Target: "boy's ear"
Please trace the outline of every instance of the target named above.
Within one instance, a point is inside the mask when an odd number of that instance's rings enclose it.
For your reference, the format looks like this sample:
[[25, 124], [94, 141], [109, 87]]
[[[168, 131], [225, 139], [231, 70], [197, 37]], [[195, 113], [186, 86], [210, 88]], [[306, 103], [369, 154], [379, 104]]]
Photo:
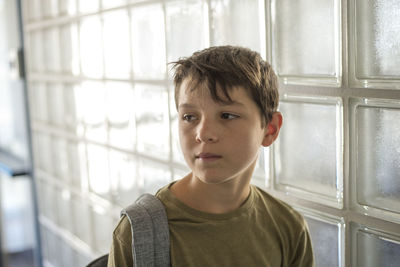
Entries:
[[283, 122], [283, 117], [281, 113], [279, 112], [275, 112], [272, 116], [271, 120], [265, 128], [265, 133], [264, 138], [262, 142], [262, 146], [267, 147], [271, 145], [277, 138], [279, 134], [279, 132]]

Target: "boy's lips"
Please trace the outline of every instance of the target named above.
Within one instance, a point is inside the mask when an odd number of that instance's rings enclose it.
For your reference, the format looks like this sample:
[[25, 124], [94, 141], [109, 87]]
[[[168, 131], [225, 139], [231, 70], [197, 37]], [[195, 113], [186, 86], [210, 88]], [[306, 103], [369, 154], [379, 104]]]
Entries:
[[222, 158], [222, 156], [217, 154], [209, 153], [200, 153], [195, 156], [197, 160], [198, 159], [199, 159], [203, 161], [212, 161]]

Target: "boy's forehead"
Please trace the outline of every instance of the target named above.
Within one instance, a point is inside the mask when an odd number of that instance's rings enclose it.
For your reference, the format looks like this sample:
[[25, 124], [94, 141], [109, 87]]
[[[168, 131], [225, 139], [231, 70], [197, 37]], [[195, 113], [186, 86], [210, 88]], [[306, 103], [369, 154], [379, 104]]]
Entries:
[[[189, 78], [185, 78], [187, 79], [184, 79], [180, 86], [179, 91], [179, 96], [185, 95], [188, 96], [194, 96], [202, 98], [206, 98], [211, 97], [211, 90], [209, 87], [208, 82], [204, 81], [200, 82], [198, 82]], [[222, 100], [222, 102], [231, 102], [228, 97], [224, 94], [223, 90], [218, 82], [216, 84], [216, 93], [218, 97], [218, 98]], [[241, 86], [236, 86], [232, 87], [227, 87], [227, 92], [230, 98], [231, 97], [235, 94], [232, 93], [237, 90], [243, 90], [244, 92], [248, 92]]]
[[194, 101], [206, 103], [211, 101], [215, 103], [223, 105], [227, 105], [236, 104], [242, 102], [243, 98], [249, 98], [248, 92], [241, 86], [237, 86], [228, 88], [228, 92], [230, 99], [224, 94], [222, 89], [217, 83], [216, 92], [220, 101], [215, 100], [212, 96], [210, 90], [207, 85], [207, 83], [198, 83], [197, 85], [193, 85], [187, 78], [182, 83], [179, 89], [178, 101], [177, 106], [185, 103]]

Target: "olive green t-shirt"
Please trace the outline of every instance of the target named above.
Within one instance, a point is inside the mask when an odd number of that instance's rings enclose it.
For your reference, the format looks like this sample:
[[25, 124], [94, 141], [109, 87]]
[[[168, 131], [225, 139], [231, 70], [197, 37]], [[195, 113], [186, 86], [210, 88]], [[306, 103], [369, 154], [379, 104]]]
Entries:
[[[300, 266], [305, 267], [314, 266], [312, 249], [310, 237], [304, 219], [299, 213], [283, 202], [274, 198], [257, 187], [252, 185], [249, 196], [242, 206], [235, 211], [224, 214], [211, 214], [193, 209], [178, 200], [169, 189], [170, 185], [163, 188], [156, 194], [165, 206], [170, 230], [170, 240], [171, 266], [175, 267], [208, 266], [206, 267], [241, 266], [249, 267], [254, 266]], [[131, 227], [127, 218], [122, 217], [113, 234], [113, 240], [109, 258], [108, 266], [129, 267], [133, 266], [131, 242]]]

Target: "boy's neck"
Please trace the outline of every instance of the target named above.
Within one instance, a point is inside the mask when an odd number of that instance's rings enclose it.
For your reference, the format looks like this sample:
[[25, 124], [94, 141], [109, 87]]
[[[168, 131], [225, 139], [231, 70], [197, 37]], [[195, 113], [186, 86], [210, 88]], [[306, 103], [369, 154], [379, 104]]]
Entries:
[[192, 173], [191, 173], [174, 184], [170, 189], [174, 196], [188, 206], [197, 210], [209, 213], [220, 214], [227, 213], [235, 210], [243, 204], [249, 195], [250, 191], [250, 178], [238, 178], [219, 184], [207, 184], [203, 182]]

